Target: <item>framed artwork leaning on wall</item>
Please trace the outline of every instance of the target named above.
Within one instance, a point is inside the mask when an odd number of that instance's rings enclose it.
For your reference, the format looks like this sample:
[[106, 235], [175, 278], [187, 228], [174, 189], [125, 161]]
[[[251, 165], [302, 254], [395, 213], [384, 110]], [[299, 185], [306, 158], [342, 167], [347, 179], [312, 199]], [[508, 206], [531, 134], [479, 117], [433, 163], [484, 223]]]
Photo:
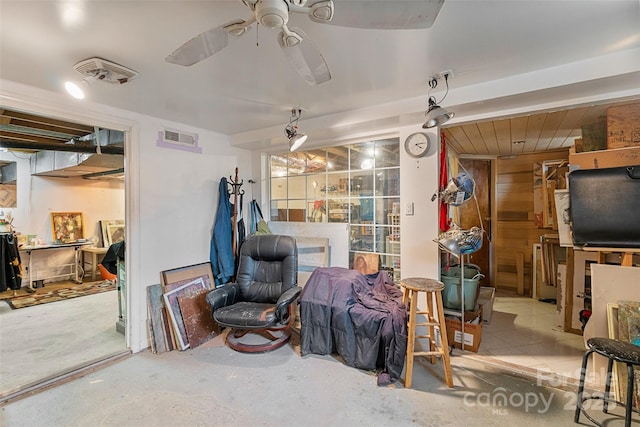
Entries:
[[51, 212], [52, 236], [52, 241], [55, 243], [70, 243], [84, 238], [84, 218], [82, 212]]

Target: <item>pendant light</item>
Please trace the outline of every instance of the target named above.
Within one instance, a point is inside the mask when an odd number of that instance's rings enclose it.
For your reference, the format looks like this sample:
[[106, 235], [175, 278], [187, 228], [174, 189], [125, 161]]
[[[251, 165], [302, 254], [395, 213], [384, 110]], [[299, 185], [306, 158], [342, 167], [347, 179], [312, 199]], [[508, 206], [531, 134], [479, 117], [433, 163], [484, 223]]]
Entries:
[[[430, 96], [428, 100], [428, 109], [425, 113], [425, 122], [422, 127], [426, 129], [442, 125], [453, 117], [455, 114], [442, 107], [440, 107], [436, 101], [435, 97]], [[433, 77], [429, 82], [430, 90], [436, 89], [438, 81], [436, 77]], [[447, 88], [444, 97], [440, 100], [440, 104], [444, 100], [448, 93], [449, 88], [448, 85], [448, 80], [449, 74], [445, 72], [444, 78]]]
[[291, 110], [291, 116], [289, 124], [284, 129], [286, 135], [289, 140], [289, 148], [291, 152], [293, 152], [300, 148], [306, 141], [308, 139], [308, 135], [297, 132], [298, 127], [297, 124], [301, 114], [301, 110], [295, 108]]

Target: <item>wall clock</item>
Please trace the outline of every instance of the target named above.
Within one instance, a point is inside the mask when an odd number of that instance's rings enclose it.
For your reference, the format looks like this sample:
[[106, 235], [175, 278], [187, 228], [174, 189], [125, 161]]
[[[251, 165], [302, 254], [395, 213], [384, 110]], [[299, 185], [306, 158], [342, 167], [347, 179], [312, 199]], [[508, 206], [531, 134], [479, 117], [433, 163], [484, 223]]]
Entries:
[[408, 155], [415, 158], [419, 158], [425, 156], [429, 150], [431, 146], [431, 142], [428, 135], [423, 132], [417, 132], [412, 134], [407, 137], [404, 144], [404, 148]]

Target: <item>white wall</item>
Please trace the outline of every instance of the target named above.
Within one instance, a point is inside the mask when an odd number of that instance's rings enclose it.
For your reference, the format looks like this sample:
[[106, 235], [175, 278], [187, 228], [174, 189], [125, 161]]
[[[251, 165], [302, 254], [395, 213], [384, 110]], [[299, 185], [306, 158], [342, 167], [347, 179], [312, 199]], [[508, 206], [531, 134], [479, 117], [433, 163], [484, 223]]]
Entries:
[[[218, 198], [218, 184], [221, 177], [233, 175], [235, 167], [239, 167], [240, 177], [247, 181], [253, 168], [250, 152], [232, 147], [225, 135], [102, 105], [72, 100], [63, 95], [39, 90], [0, 79], [0, 105], [48, 115], [54, 117], [126, 132], [125, 167], [126, 174], [125, 219], [127, 223], [127, 289], [129, 300], [127, 307], [127, 345], [135, 352], [148, 346], [146, 327], [146, 287], [159, 282], [160, 272], [166, 269], [207, 261], [209, 257], [209, 244]], [[156, 147], [157, 132], [164, 127], [199, 134], [199, 144], [204, 150], [199, 154]], [[56, 202], [43, 195], [48, 200], [47, 204], [53, 207]], [[29, 223], [28, 228], [39, 228]], [[59, 203], [71, 203], [68, 199]], [[42, 221], [36, 217], [35, 223]]]
[[[425, 130], [418, 125], [404, 127], [399, 129], [400, 144], [403, 148], [407, 136], [414, 132], [423, 131], [430, 137], [430, 142], [438, 147], [434, 154], [418, 159], [409, 157], [402, 148], [400, 158], [401, 230], [401, 278], [420, 277], [439, 279], [439, 254], [438, 245], [434, 241], [438, 236], [438, 201], [431, 202], [431, 198], [438, 188], [438, 166], [440, 139], [438, 130]], [[414, 215], [407, 215], [406, 211], [408, 203], [413, 203]]]
[[84, 212], [84, 238], [91, 239], [96, 243], [100, 243], [100, 231], [97, 222], [102, 219], [124, 219], [125, 213], [124, 182], [116, 180], [86, 180], [77, 177], [69, 178], [61, 178], [34, 176], [30, 175], [30, 154], [14, 152], [0, 152], [0, 160], [15, 161], [17, 166], [17, 206], [13, 208], [1, 208], [0, 212], [9, 213], [13, 216], [13, 224], [15, 231], [21, 234], [36, 235], [46, 243], [50, 243], [52, 239], [50, 212]]

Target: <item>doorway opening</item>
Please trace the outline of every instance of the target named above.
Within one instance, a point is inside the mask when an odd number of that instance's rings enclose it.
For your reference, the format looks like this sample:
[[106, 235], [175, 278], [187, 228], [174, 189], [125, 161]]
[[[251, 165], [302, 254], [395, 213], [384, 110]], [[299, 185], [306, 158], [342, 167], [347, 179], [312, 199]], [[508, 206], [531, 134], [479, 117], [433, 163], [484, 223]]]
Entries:
[[[125, 230], [125, 186], [124, 153], [126, 132], [101, 127], [34, 112], [2, 107], [0, 161], [16, 163], [15, 189], [15, 206], [0, 209], [0, 216], [10, 219], [19, 255], [22, 272], [22, 286], [3, 289], [0, 295], [0, 321], [3, 326], [0, 332], [0, 375], [3, 379], [0, 391], [0, 400], [9, 399], [78, 370], [127, 353], [126, 328], [121, 324], [126, 318], [126, 298], [122, 282], [110, 285], [95, 270], [114, 239]], [[102, 227], [115, 221], [117, 227]]]

